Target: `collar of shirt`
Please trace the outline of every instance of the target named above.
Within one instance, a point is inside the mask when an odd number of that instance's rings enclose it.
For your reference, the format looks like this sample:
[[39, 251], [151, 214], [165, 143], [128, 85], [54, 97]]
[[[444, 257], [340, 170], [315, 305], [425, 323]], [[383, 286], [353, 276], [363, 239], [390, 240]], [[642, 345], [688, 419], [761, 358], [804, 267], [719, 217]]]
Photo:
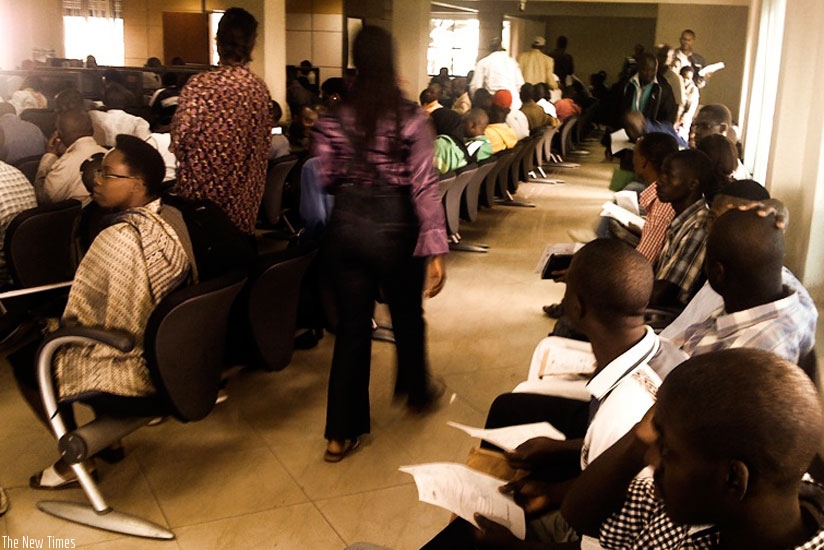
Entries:
[[592, 397], [601, 400], [627, 376], [637, 368], [646, 363], [658, 352], [660, 341], [651, 327], [646, 326], [646, 334], [639, 342], [612, 361], [593, 377], [587, 384], [587, 388]]
[[708, 210], [705, 199], [702, 197], [695, 202], [674, 218], [670, 225], [670, 230], [674, 231], [687, 222], [696, 223], [703, 223]]
[[716, 320], [717, 331], [719, 338], [725, 338], [736, 332], [767, 320], [776, 318], [784, 312], [798, 307], [799, 304], [798, 293], [793, 290], [791, 294], [776, 301], [761, 305], [745, 310], [727, 314], [722, 311]]

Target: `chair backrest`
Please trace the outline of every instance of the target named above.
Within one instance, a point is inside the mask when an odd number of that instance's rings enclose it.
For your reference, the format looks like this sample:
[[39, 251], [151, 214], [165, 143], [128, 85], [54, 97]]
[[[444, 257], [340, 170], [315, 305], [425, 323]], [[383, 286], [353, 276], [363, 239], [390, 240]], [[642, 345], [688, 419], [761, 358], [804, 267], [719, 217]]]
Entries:
[[51, 138], [56, 129], [56, 123], [57, 113], [50, 109], [25, 109], [20, 114], [20, 119], [35, 124], [41, 131], [47, 139]]
[[578, 116], [573, 116], [566, 120], [561, 128], [560, 142], [561, 156], [566, 157], [571, 145], [572, 131], [578, 121]]
[[37, 173], [42, 155], [36, 155], [19, 159], [13, 165], [20, 170], [32, 184], [34, 183]]
[[185, 422], [203, 419], [214, 407], [225, 363], [226, 335], [230, 309], [246, 280], [243, 272], [235, 272], [207, 282], [196, 284], [174, 292], [161, 301], [153, 312], [147, 324], [144, 343], [144, 353], [153, 383], [165, 400], [167, 408], [181, 421]]
[[298, 161], [296, 156], [291, 155], [270, 161], [269, 163], [263, 197], [263, 208], [266, 219], [269, 223], [273, 225], [277, 224], [282, 213], [282, 207], [284, 188], [287, 176]]
[[74, 238], [81, 211], [81, 203], [73, 198], [53, 204], [41, 206], [22, 212], [13, 219], [7, 228], [4, 241], [4, 251], [9, 271], [16, 287], [25, 288], [67, 281], [73, 279], [77, 264], [74, 249]]
[[293, 351], [301, 284], [304, 274], [318, 251], [314, 245], [305, 245], [260, 258], [261, 264], [250, 278], [248, 300], [248, 320], [253, 338], [259, 354], [257, 358], [266, 370], [282, 370], [290, 363]]

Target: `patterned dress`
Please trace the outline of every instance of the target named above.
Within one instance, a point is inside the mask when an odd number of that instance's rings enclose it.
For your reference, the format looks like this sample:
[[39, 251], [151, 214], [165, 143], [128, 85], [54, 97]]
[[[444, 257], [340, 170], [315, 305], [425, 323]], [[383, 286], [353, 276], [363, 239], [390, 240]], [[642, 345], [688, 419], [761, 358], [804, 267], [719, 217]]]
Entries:
[[269, 144], [269, 137], [273, 122], [269, 92], [264, 82], [245, 65], [224, 65], [212, 71], [192, 77], [180, 93], [178, 108], [171, 125], [171, 150], [179, 160], [178, 189], [181, 194], [191, 199], [209, 199], [222, 208], [237, 227], [246, 234], [253, 234], [265, 183]]

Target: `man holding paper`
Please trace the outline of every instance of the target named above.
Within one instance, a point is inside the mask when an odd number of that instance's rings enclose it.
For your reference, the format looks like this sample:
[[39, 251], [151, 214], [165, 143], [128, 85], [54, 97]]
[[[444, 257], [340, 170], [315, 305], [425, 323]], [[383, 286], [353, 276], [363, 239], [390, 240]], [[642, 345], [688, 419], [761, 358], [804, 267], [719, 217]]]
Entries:
[[[652, 290], [653, 280], [652, 268], [643, 256], [622, 242], [612, 239], [598, 239], [587, 244], [574, 256], [567, 275], [567, 287], [564, 300], [571, 323], [590, 339], [596, 364], [594, 374], [586, 387], [592, 397], [591, 402], [574, 401], [550, 395], [516, 393], [500, 395], [492, 405], [485, 428], [500, 428], [547, 420], [565, 433], [566, 441], [542, 437], [530, 439], [503, 455], [509, 466], [530, 471], [529, 475], [500, 487], [501, 492], [508, 494], [524, 509], [529, 521], [526, 541], [564, 542], [577, 540], [577, 534], [567, 526], [557, 510], [571, 482], [589, 462], [628, 432], [655, 401], [655, 393], [663, 377], [687, 356], [666, 341], [661, 341], [644, 322], [643, 313]], [[462, 548], [461, 541], [471, 541], [474, 537], [483, 543], [488, 537], [510, 536], [504, 547], [517, 548], [521, 543], [497, 524], [482, 517], [474, 517], [481, 530], [473, 529], [460, 520], [452, 523], [424, 547], [429, 550], [440, 548]], [[578, 427], [560, 415], [575, 415], [583, 420]]]

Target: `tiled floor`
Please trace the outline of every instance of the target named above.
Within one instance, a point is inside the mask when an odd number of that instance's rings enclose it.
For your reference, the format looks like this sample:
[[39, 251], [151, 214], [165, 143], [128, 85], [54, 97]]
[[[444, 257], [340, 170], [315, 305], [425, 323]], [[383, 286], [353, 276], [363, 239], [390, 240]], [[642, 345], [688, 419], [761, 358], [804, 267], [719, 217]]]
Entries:
[[[369, 541], [400, 550], [417, 548], [445, 525], [450, 513], [419, 501], [411, 476], [397, 471], [400, 465], [436, 461], [462, 461], [476, 441], [445, 425], [448, 419], [481, 427], [491, 400], [525, 378], [534, 345], [551, 327], [540, 306], [560, 300], [563, 286], [542, 280], [532, 271], [546, 243], [566, 241], [569, 228], [592, 227], [601, 204], [612, 195], [605, 189], [612, 167], [601, 162], [596, 151], [579, 169], [563, 171], [566, 185], [522, 184], [516, 197], [534, 202], [537, 208], [496, 208], [482, 211], [478, 221], [461, 227], [466, 242], [485, 242], [492, 245], [488, 254], [452, 253], [448, 259], [448, 283], [442, 294], [426, 303], [431, 369], [445, 380], [447, 391], [442, 409], [424, 418], [410, 416], [391, 400], [395, 349], [388, 343], [374, 342], [371, 385], [373, 430], [364, 447], [337, 465], [322, 461], [326, 386], [334, 337], [326, 335], [314, 350], [296, 352], [291, 365], [281, 373], [242, 372], [229, 383], [230, 398], [206, 419], [188, 426], [172, 422], [141, 430], [126, 439], [128, 459], [116, 465], [99, 464], [102, 491], [118, 509], [144, 516], [172, 529], [177, 539], [167, 542], [133, 539], [76, 525], [44, 515], [34, 507], [38, 500], [55, 498], [54, 494], [28, 489], [27, 477], [56, 459], [55, 443], [29, 411], [17, 392], [7, 364], [0, 364], [0, 484], [7, 489], [13, 508], [0, 521], [0, 537], [22, 540], [23, 535], [48, 542], [47, 536], [72, 540], [76, 547], [103, 549], [244, 549], [249, 548], [340, 549], [355, 541]], [[84, 501], [80, 489], [60, 492], [60, 498]]]

